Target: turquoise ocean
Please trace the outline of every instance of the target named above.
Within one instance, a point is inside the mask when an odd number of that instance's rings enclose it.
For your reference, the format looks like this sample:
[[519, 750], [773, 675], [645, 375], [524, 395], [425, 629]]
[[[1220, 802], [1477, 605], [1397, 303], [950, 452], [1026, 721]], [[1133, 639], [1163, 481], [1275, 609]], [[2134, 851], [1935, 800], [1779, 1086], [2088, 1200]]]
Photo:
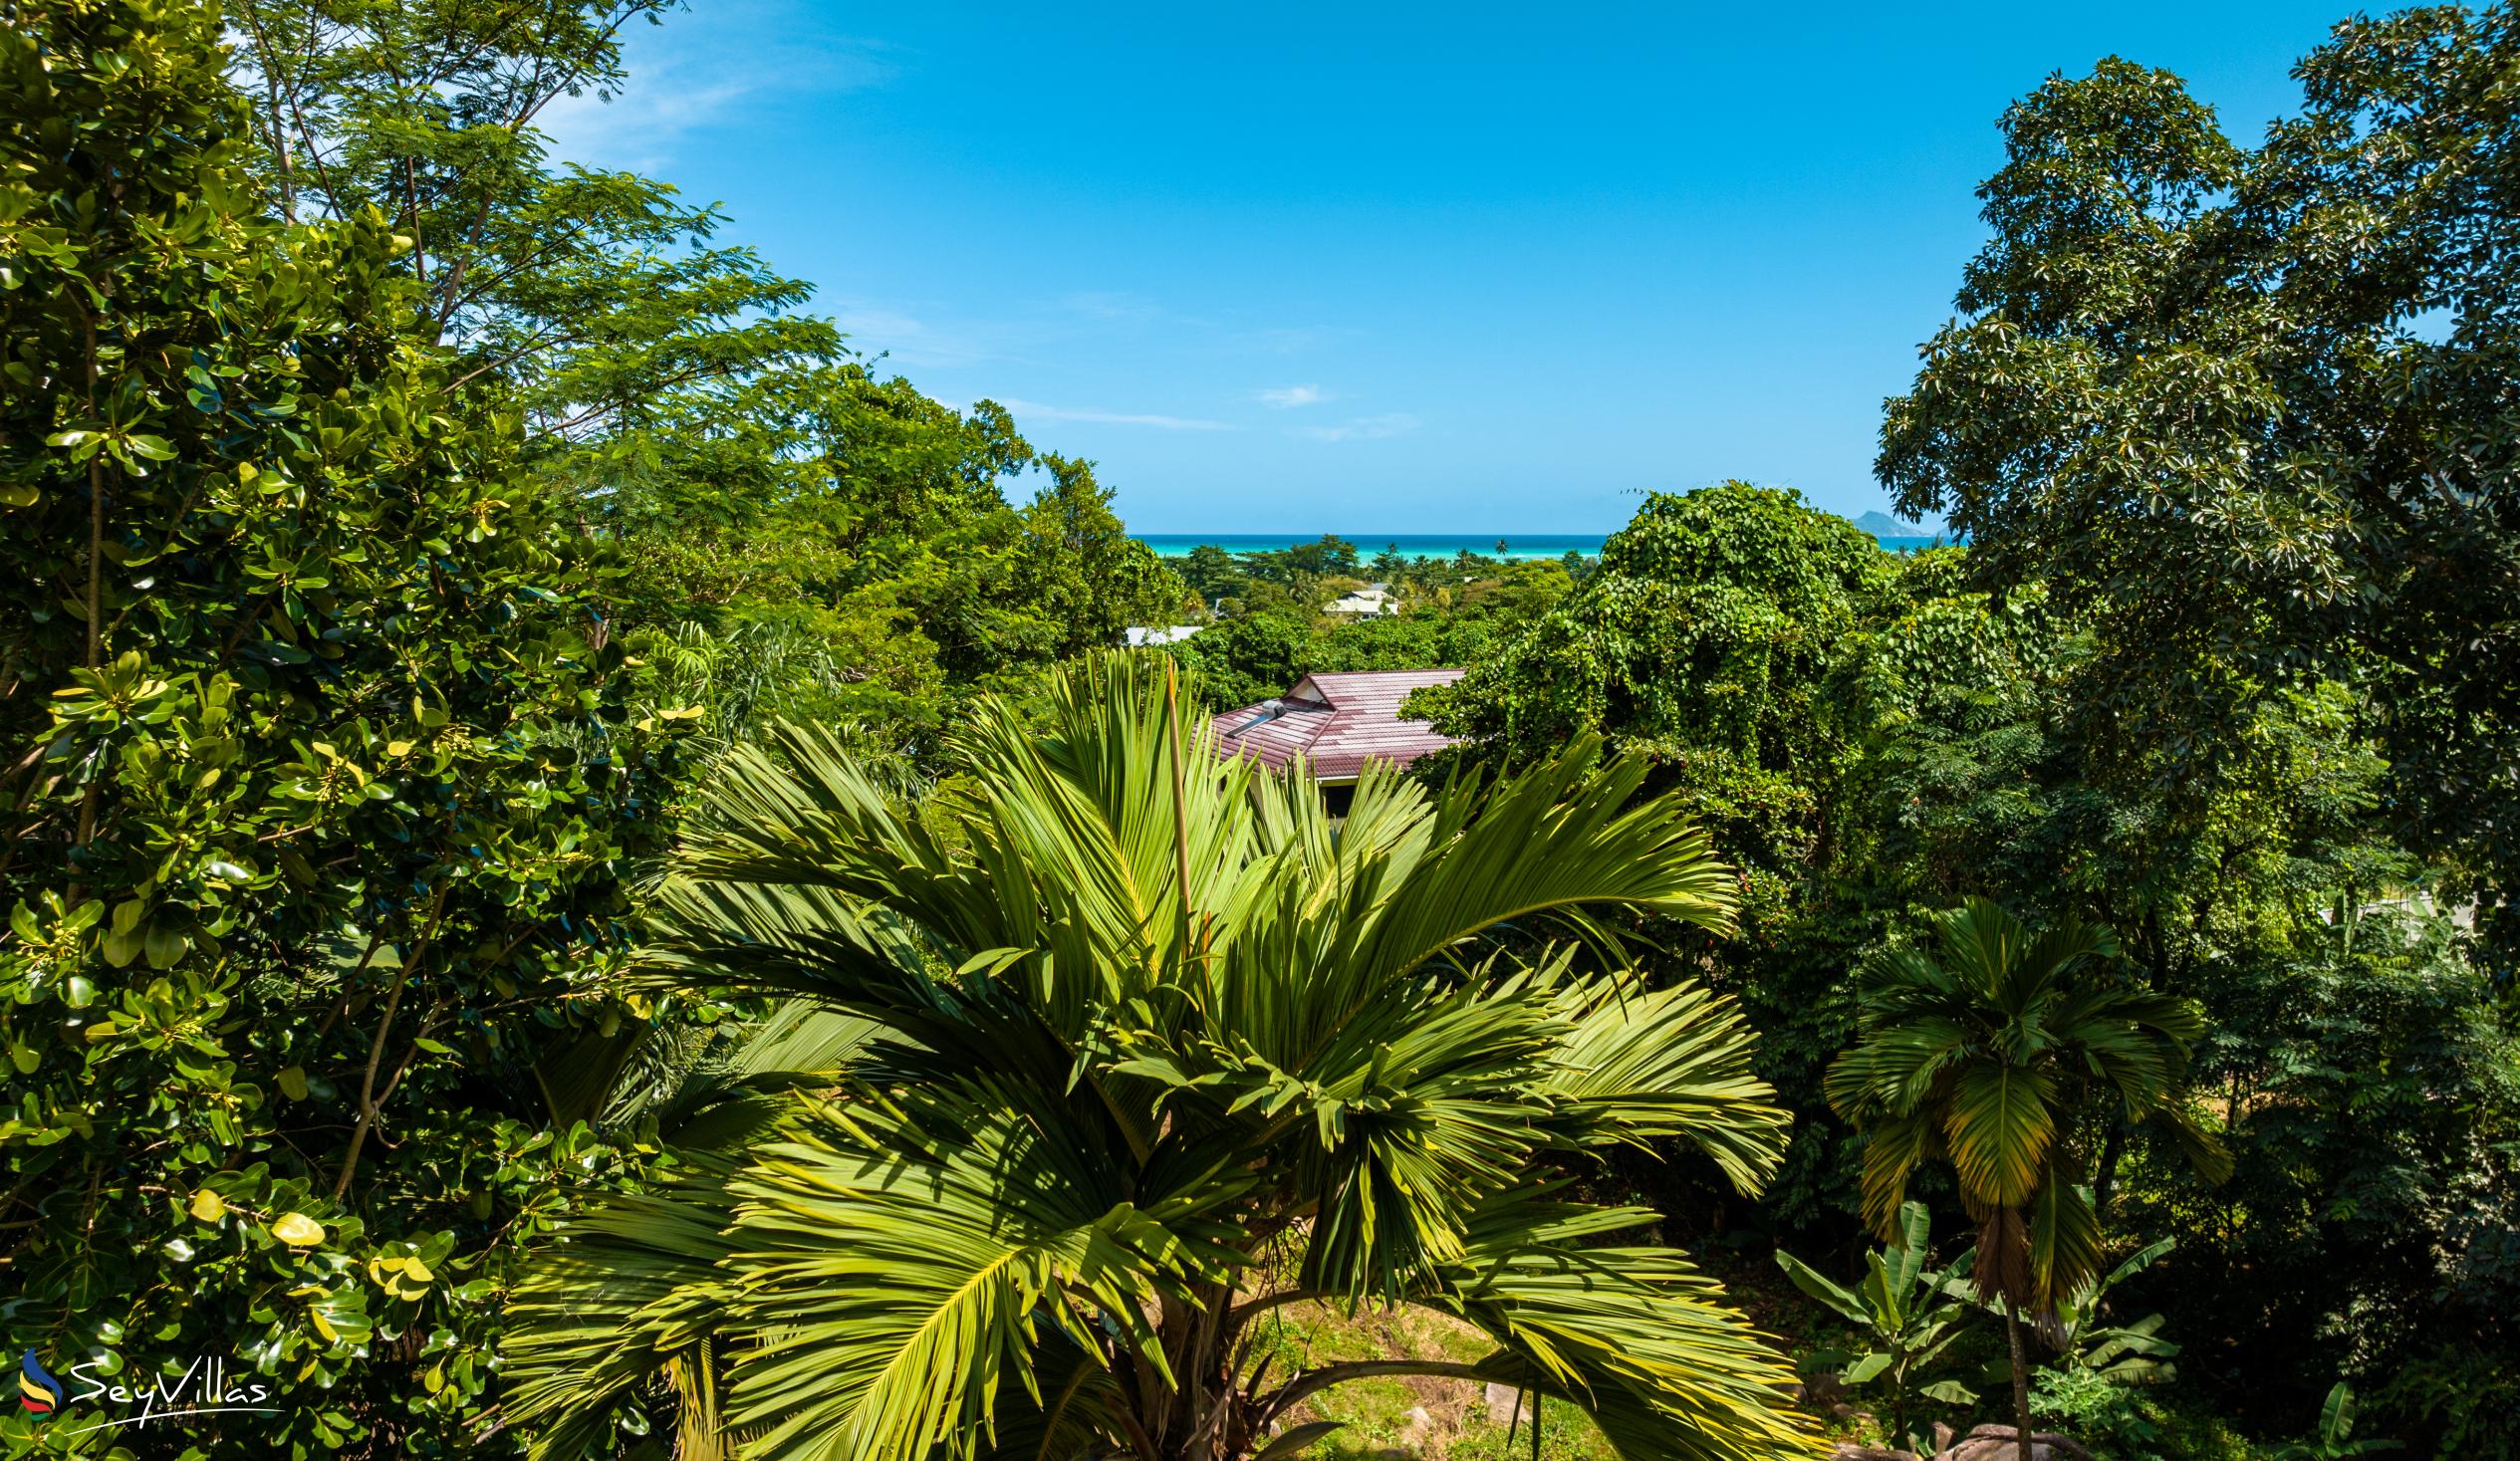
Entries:
[[[1606, 535], [1556, 534], [1389, 534], [1340, 533], [1339, 537], [1357, 546], [1361, 559], [1369, 562], [1387, 546], [1409, 559], [1450, 559], [1465, 550], [1487, 557], [1499, 557], [1499, 541], [1504, 542], [1503, 557], [1520, 560], [1558, 560], [1571, 551], [1589, 557], [1600, 554]], [[1137, 534], [1138, 538], [1163, 558], [1185, 558], [1197, 546], [1212, 545], [1234, 554], [1282, 550], [1318, 541], [1320, 535], [1217, 534]], [[1913, 551], [1943, 540], [1927, 537], [1883, 537], [1878, 540], [1889, 551]]]

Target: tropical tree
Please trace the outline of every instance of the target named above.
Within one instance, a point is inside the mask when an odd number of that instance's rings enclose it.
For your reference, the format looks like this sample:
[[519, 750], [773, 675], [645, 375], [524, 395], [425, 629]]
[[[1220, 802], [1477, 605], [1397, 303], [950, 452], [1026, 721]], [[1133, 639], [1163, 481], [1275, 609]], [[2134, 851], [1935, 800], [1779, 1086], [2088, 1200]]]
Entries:
[[1877, 470], [1904, 513], [1946, 510], [1990, 588], [2043, 580], [2105, 626], [2075, 697], [2080, 732], [2113, 749], [2179, 748], [2178, 779], [2192, 781], [2247, 743], [2221, 731], [2250, 701], [2308, 677], [2336, 674], [2375, 686], [2367, 726], [2387, 756], [2393, 821], [2418, 851], [2450, 852], [2474, 871], [2479, 928], [2497, 928], [2520, 866], [2520, 785], [2505, 773], [2520, 748], [2520, 533], [2514, 533], [2520, 440], [2508, 393], [2520, 353], [2520, 295], [2510, 287], [2516, 146], [2506, 87], [2520, 56], [2520, 10], [2508, 4], [2424, 6], [2351, 16], [2294, 69], [2302, 106], [2243, 147], [2175, 75], [2109, 57], [2084, 78], [2054, 77], [2003, 117], [2007, 161], [1980, 189], [1988, 242], [1961, 274], [1957, 318], [1926, 343], [1911, 391], [1888, 403]]
[[1913, 1400], [1919, 1397], [1954, 1405], [1973, 1404], [1975, 1392], [1956, 1381], [1947, 1379], [1918, 1386], [1916, 1381], [1945, 1354], [1966, 1328], [1971, 1308], [1962, 1296], [1963, 1274], [1973, 1261], [1975, 1251], [1963, 1252], [1940, 1270], [1928, 1269], [1930, 1216], [1924, 1203], [1911, 1201], [1900, 1206], [1898, 1241], [1866, 1254], [1867, 1276], [1855, 1290], [1836, 1284], [1790, 1253], [1778, 1250], [1777, 1261], [1797, 1288], [1852, 1323], [1873, 1347], [1856, 1354], [1823, 1351], [1812, 1356], [1814, 1365], [1838, 1365], [1843, 1382], [1854, 1386], [1879, 1382], [1890, 1400], [1890, 1436], [1898, 1443], [1923, 1452], [1907, 1425]]
[[[317, 222], [378, 214], [400, 245], [386, 266], [405, 281], [414, 331], [453, 354], [452, 382], [501, 402], [517, 416], [520, 464], [577, 529], [623, 548], [610, 570], [620, 628], [781, 637], [822, 644], [821, 665], [749, 655], [756, 671], [792, 670], [794, 679], [762, 687], [803, 714], [844, 716], [916, 751], [959, 692], [1005, 685], [1067, 655], [1115, 643], [1128, 623], [1171, 621], [1184, 590], [1151, 552], [1127, 535], [1088, 464], [1033, 452], [1000, 406], [946, 407], [849, 351], [836, 324], [807, 310], [815, 288], [721, 237], [727, 217], [654, 178], [567, 160], [541, 131], [560, 108], [612, 98], [628, 86], [624, 38], [682, 9], [677, 0], [234, 0], [222, 9], [247, 183], [283, 220]], [[1037, 467], [1048, 480], [1026, 495], [1015, 479]]]
[[[720, 766], [699, 829], [663, 886], [645, 971], [657, 984], [772, 993], [868, 1023], [865, 1046], [764, 1137], [683, 1151], [684, 1180], [618, 1201], [576, 1227], [518, 1296], [509, 1410], [546, 1456], [574, 1455], [669, 1396], [684, 1456], [1291, 1456], [1331, 1428], [1298, 1420], [1305, 1399], [1352, 1378], [1414, 1373], [1513, 1385], [1581, 1406], [1629, 1457], [1764, 1457], [1808, 1444], [1784, 1403], [1791, 1371], [1678, 1251], [1615, 1238], [1654, 1214], [1579, 1200], [1568, 1183], [1613, 1148], [1690, 1142], [1748, 1191], [1775, 1165], [1786, 1119], [1749, 1070], [1749, 1041], [1730, 1005], [1689, 982], [1650, 990], [1626, 977], [1622, 916], [1645, 911], [1719, 930], [1729, 921], [1728, 874], [1670, 799], [1636, 799], [1643, 769], [1586, 741], [1501, 783], [1465, 777], [1437, 793], [1376, 771], [1338, 824], [1308, 781], [1218, 760], [1163, 655], [1104, 655], [1052, 679], [1046, 731], [992, 698], [956, 740], [964, 776], [914, 812], [888, 799], [828, 732], [790, 724]], [[1297, 1304], [1422, 1306], [1482, 1330], [1495, 1347], [1476, 1362], [1406, 1354], [1276, 1373], [1251, 1342], [1274, 1311]]]
[[1928, 1159], [1949, 1158], [1967, 1214], [1981, 1226], [1972, 1280], [1982, 1302], [2001, 1303], [2006, 1322], [2018, 1438], [2024, 1461], [2031, 1449], [2023, 1311], [2053, 1327], [2055, 1308], [2100, 1277], [2101, 1229], [2085, 1185], [2091, 1156], [2072, 1140], [2073, 1116], [2101, 1096], [2118, 1098], [2129, 1122], [2159, 1121], [2210, 1181], [2227, 1176], [2231, 1160], [2182, 1102], [2185, 1065], [2205, 1023], [2193, 1002], [2114, 983], [2106, 971], [2118, 948], [2107, 927], [2069, 918], [2039, 933], [1990, 900], [1972, 899], [1938, 918], [1932, 947], [1890, 948], [1866, 962], [1859, 975], [1859, 1041], [1830, 1068], [1828, 1099], [1865, 1137], [1863, 1196], [1867, 1222], [1888, 1239], [1914, 1171]]
[[[455, 383], [447, 358], [412, 333], [415, 287], [394, 262], [404, 242], [373, 212], [319, 228], [259, 216], [215, 8], [163, 0], [68, 0], [0, 8], [0, 1043], [10, 1061], [0, 1132], [0, 1339], [144, 1390], [208, 1355], [267, 1377], [271, 1409], [204, 1412], [196, 1454], [473, 1456], [495, 1451], [478, 1426], [496, 1370], [498, 1304], [525, 1245], [587, 1184], [627, 1179], [619, 1151], [545, 1120], [531, 1073], [549, 1044], [607, 1007], [602, 979], [630, 946], [628, 871], [664, 851], [680, 723], [633, 710], [640, 673], [612, 634], [601, 570], [520, 467], [516, 424]], [[41, 1448], [105, 1453], [135, 1432], [57, 1428]], [[0, 1449], [21, 1453], [27, 1421], [0, 1417]]]
[[795, 370], [838, 356], [841, 336], [832, 322], [798, 312], [814, 289], [716, 237], [727, 218], [644, 175], [555, 160], [542, 130], [558, 107], [617, 96], [627, 83], [622, 44], [632, 27], [659, 24], [677, 0], [537, 0], [488, 4], [441, 0], [378, 6], [353, 0], [230, 0], [228, 64], [259, 155], [254, 172], [272, 211], [290, 222], [344, 220], [376, 208], [407, 243], [397, 265], [413, 281], [419, 328], [465, 354], [465, 374], [500, 380], [512, 394], [535, 457], [553, 481], [581, 491], [591, 512], [713, 469], [719, 491], [757, 490], [776, 445], [729, 423], [777, 417]]
[[[1837, 684], [1857, 629], [1894, 600], [1896, 561], [1846, 519], [1810, 507], [1797, 492], [1730, 482], [1682, 494], [1650, 493], [1628, 525], [1606, 542], [1596, 571], [1520, 632], [1475, 660], [1460, 681], [1414, 694], [1410, 707], [1469, 744], [1450, 754], [1506, 763], [1540, 755], [1587, 730], [1653, 762], [1651, 787], [1683, 795], [1741, 880], [1740, 938], [1724, 945], [1710, 979], [1739, 997], [1759, 1036], [1759, 1070], [1797, 1110], [1821, 1108], [1820, 1079], [1853, 1027], [1844, 969], [1875, 929], [1850, 938], [1807, 919], [1841, 884], [1835, 873], [1845, 778], [1860, 740]], [[1796, 1227], [1847, 1188], [1838, 1171], [1847, 1136], [1826, 1120], [1798, 1122], [1775, 1204]]]

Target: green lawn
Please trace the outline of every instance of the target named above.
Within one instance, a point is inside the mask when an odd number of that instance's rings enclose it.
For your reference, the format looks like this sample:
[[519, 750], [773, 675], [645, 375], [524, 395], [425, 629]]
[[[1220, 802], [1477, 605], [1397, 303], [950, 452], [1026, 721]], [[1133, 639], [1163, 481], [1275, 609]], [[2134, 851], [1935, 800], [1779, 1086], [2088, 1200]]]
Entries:
[[[1295, 1421], [1330, 1420], [1344, 1425], [1311, 1454], [1333, 1461], [1409, 1457], [1427, 1461], [1497, 1461], [1530, 1454], [1531, 1416], [1527, 1407], [1508, 1444], [1507, 1415], [1491, 1414], [1480, 1385], [1460, 1380], [1409, 1376], [1365, 1378], [1337, 1386], [1304, 1402]], [[1423, 1311], [1363, 1309], [1350, 1319], [1329, 1305], [1290, 1305], [1263, 1322], [1253, 1346], [1254, 1363], [1265, 1355], [1275, 1373], [1353, 1359], [1415, 1355], [1472, 1362], [1493, 1347], [1473, 1328]], [[1543, 1461], [1610, 1461], [1614, 1453], [1590, 1420], [1560, 1402], [1542, 1410], [1540, 1451]]]

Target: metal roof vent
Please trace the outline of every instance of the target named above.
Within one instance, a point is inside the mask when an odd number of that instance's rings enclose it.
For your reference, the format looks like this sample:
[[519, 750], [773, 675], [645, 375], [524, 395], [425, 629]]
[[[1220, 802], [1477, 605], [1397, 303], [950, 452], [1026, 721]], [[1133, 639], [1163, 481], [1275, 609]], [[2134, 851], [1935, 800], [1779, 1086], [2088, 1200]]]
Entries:
[[1271, 698], [1260, 703], [1254, 716], [1226, 733], [1228, 738], [1237, 737], [1250, 729], [1267, 723], [1283, 715], [1287, 708], [1283, 699]]

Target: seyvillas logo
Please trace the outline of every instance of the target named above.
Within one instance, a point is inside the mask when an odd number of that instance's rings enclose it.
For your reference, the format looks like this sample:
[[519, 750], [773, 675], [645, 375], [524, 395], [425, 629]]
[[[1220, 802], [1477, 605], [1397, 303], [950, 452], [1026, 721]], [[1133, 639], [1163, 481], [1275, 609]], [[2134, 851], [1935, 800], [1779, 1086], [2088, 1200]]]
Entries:
[[273, 1392], [260, 1382], [235, 1382], [222, 1358], [196, 1358], [177, 1376], [158, 1375], [145, 1384], [110, 1383], [95, 1376], [96, 1363], [70, 1365], [67, 1373], [79, 1388], [74, 1394], [29, 1350], [23, 1354], [19, 1373], [22, 1408], [39, 1416], [54, 1416], [68, 1406], [103, 1401], [104, 1415], [58, 1432], [65, 1438], [93, 1431], [180, 1422], [191, 1416], [236, 1412], [279, 1414], [268, 1402]]
[[64, 1404], [66, 1392], [61, 1382], [52, 1375], [30, 1349], [22, 1353], [20, 1387], [22, 1408], [38, 1415], [51, 1415]]

